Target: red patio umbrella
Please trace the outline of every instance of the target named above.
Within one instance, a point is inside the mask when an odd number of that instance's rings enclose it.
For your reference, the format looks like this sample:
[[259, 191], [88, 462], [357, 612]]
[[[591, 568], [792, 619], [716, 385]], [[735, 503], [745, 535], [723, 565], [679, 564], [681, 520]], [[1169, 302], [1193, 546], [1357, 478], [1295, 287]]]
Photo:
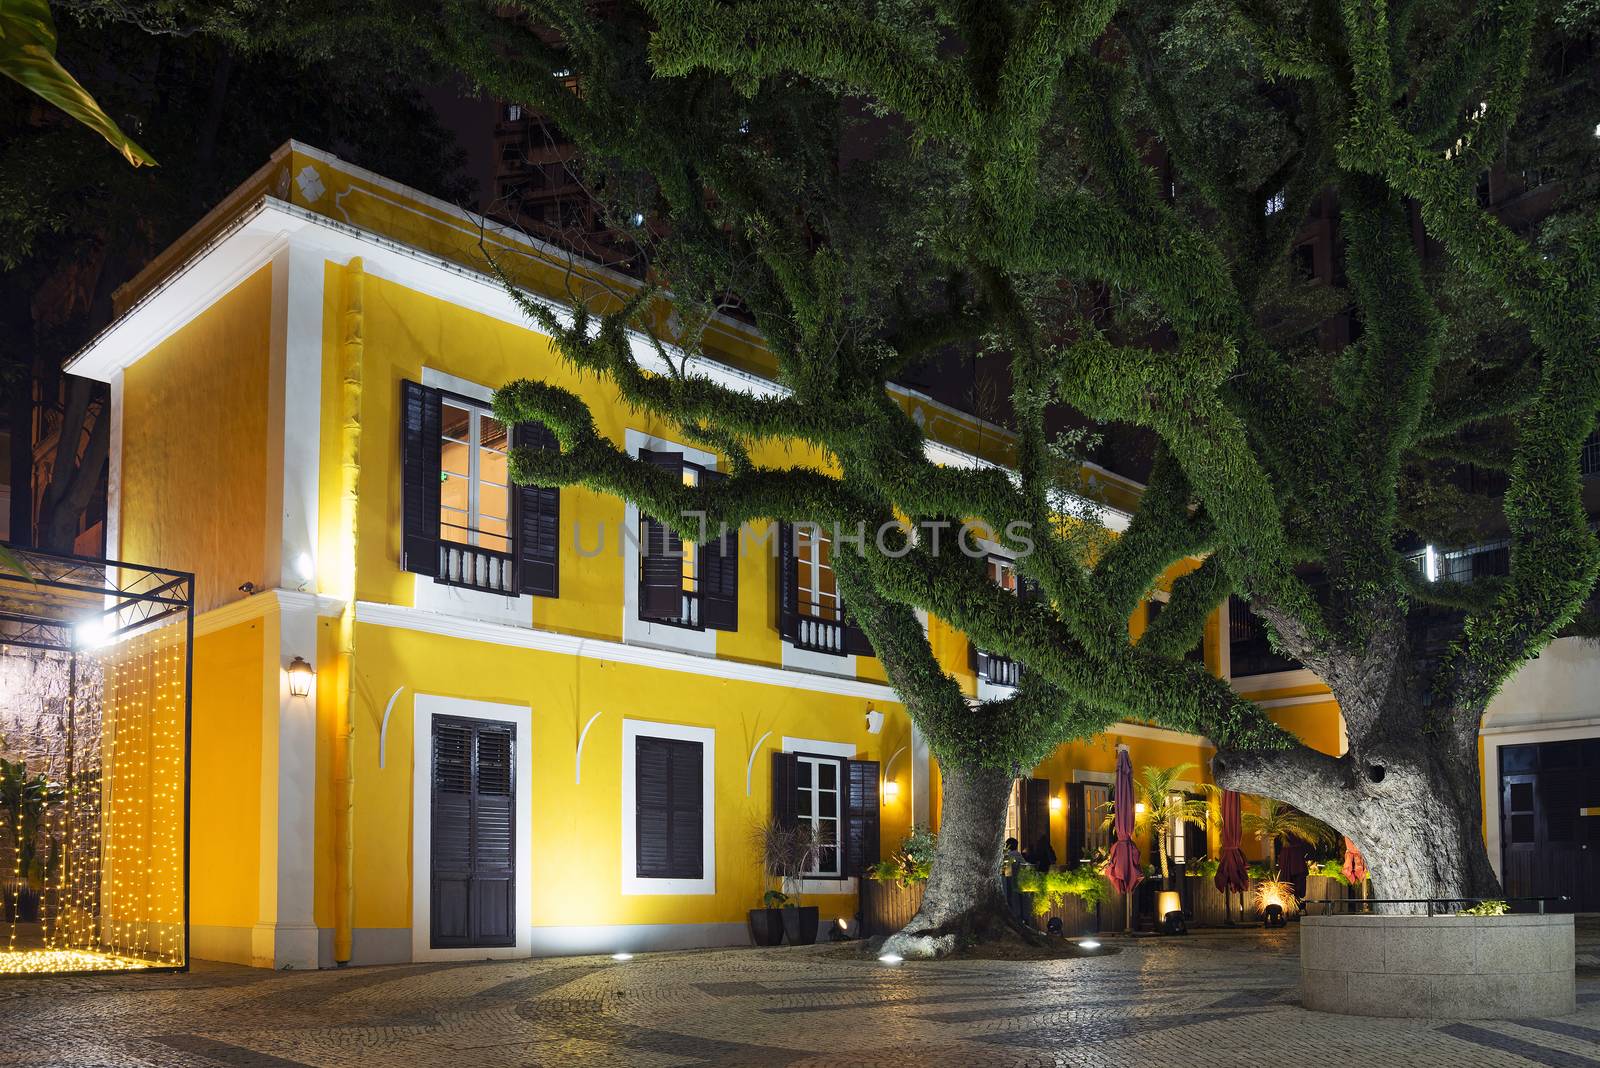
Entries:
[[1126, 903], [1125, 932], [1131, 933], [1131, 893], [1143, 877], [1140, 867], [1140, 852], [1133, 840], [1135, 825], [1135, 796], [1131, 763], [1126, 746], [1119, 746], [1114, 789], [1114, 829], [1116, 840], [1111, 849], [1106, 874], [1115, 889], [1124, 895]]
[[1231, 892], [1243, 893], [1250, 886], [1246, 860], [1242, 851], [1242, 825], [1240, 796], [1236, 791], [1225, 790], [1221, 799], [1221, 854], [1214, 882], [1217, 888], [1223, 892], [1229, 920], [1231, 924], [1231, 901], [1227, 895]]
[[1344, 836], [1345, 859], [1342, 869], [1342, 873], [1351, 886], [1360, 891], [1368, 874], [1368, 868], [1360, 851], [1348, 836]]

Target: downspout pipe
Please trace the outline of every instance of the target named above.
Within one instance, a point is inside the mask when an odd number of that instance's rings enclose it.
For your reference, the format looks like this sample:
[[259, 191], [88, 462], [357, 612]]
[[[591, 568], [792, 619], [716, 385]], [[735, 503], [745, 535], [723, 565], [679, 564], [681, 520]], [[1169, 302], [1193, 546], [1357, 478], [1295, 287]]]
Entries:
[[338, 639], [339, 688], [334, 735], [334, 959], [337, 966], [347, 965], [352, 958], [355, 891], [354, 872], [355, 761], [354, 678], [356, 562], [364, 345], [364, 264], [358, 256], [348, 263], [343, 272], [343, 307], [340, 327], [339, 406], [339, 522], [336, 533], [340, 554], [340, 574], [344, 605], [340, 613]]

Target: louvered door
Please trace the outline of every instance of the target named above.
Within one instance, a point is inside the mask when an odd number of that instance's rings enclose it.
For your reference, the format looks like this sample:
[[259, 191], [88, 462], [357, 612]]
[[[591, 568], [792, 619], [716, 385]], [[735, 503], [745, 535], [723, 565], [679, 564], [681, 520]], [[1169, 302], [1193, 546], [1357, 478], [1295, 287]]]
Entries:
[[514, 724], [435, 715], [432, 726], [433, 754], [431, 802], [431, 945], [435, 948], [491, 947], [515, 945], [516, 844], [515, 729]]

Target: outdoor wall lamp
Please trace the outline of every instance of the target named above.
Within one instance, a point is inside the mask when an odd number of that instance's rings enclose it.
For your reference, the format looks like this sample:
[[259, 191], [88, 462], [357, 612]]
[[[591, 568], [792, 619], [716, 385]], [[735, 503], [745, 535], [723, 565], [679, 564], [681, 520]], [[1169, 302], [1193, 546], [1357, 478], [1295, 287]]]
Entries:
[[866, 725], [869, 734], [875, 735], [880, 733], [882, 729], [885, 717], [883, 712], [876, 710], [869, 704], [866, 713]]
[[899, 791], [899, 783], [895, 780], [887, 780], [884, 784], [883, 791], [885, 803], [893, 803], [898, 799]]
[[293, 659], [287, 669], [289, 691], [291, 696], [298, 697], [305, 697], [309, 695], [315, 674], [311, 665], [302, 657], [297, 655]]
[[1052, 794], [1049, 799], [1049, 811], [1054, 814], [1059, 814], [1063, 811], [1064, 805], [1064, 799], [1059, 795]]

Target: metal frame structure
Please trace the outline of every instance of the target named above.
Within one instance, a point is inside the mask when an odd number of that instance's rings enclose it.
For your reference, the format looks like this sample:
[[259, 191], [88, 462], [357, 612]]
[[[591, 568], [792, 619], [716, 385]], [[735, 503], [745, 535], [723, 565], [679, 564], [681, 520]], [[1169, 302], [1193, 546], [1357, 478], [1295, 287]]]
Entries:
[[190, 956], [192, 721], [194, 622], [194, 574], [126, 562], [50, 552], [0, 542], [6, 553], [0, 556], [0, 644], [68, 655], [68, 670], [76, 675], [78, 654], [87, 645], [109, 644], [154, 628], [182, 614], [184, 624], [182, 903], [182, 964], [150, 965], [139, 972], [188, 971]]

